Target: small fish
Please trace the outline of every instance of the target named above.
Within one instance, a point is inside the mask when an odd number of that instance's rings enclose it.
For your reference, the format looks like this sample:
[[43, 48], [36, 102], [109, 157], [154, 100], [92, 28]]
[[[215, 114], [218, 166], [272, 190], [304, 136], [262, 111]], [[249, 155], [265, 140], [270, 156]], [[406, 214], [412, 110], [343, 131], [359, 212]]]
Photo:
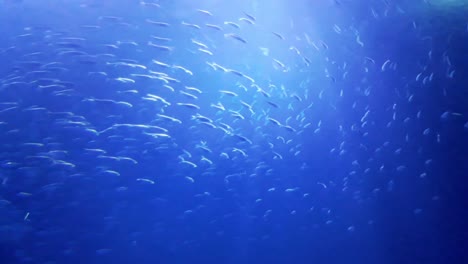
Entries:
[[199, 89], [194, 87], [186, 86], [185, 85], [185, 89], [186, 89], [190, 91], [194, 91], [200, 94], [202, 94], [202, 91]]
[[220, 26], [213, 24], [207, 24], [209, 23], [205, 24], [206, 27], [214, 29], [220, 31], [222, 31], [222, 28]]
[[186, 103], [177, 103], [177, 105], [182, 106], [193, 109], [198, 109], [196, 110], [200, 109], [200, 107], [194, 104]]
[[275, 69], [283, 69], [283, 71], [286, 67], [285, 64], [284, 64], [278, 60], [277, 59], [273, 59]]
[[150, 41], [147, 44], [148, 46], [156, 48], [159, 50], [166, 51], [173, 51], [174, 49], [173, 47], [165, 46], [156, 44]]
[[199, 48], [198, 50], [202, 52], [211, 56], [214, 54], [210, 51], [205, 49]]
[[240, 29], [240, 26], [237, 24], [233, 22], [227, 21], [224, 22], [225, 25], [229, 25], [237, 29]]
[[227, 72], [233, 73], [235, 75], [240, 77], [244, 77], [244, 74], [238, 71], [230, 69], [227, 69]]
[[375, 60], [369, 57], [365, 57], [365, 60], [371, 62], [373, 64], [375, 64]]
[[146, 6], [156, 8], [160, 8], [160, 5], [156, 3], [152, 2], [146, 2], [142, 1], [139, 3], [143, 6]]
[[341, 29], [338, 25], [335, 24], [333, 28], [334, 28], [334, 30], [337, 34], [341, 34], [342, 30]]
[[195, 44], [201, 48], [205, 49], [209, 49], [207, 45], [201, 42], [194, 39], [191, 39], [191, 42]]
[[195, 24], [187, 23], [183, 21], [181, 23], [182, 25], [196, 29], [201, 29], [201, 27]]
[[356, 42], [362, 47], [364, 47], [364, 43], [360, 40], [360, 35], [357, 35], [356, 38]]
[[145, 20], [145, 21], [150, 24], [161, 27], [169, 27], [170, 25], [169, 23], [157, 21], [152, 20], [148, 19]]
[[210, 11], [199, 9], [196, 10], [196, 11], [202, 14], [210, 16], [214, 16], [213, 15]]
[[225, 34], [223, 35], [227, 38], [231, 38], [236, 40], [245, 44], [247, 43], [247, 41], [241, 37], [233, 33], [228, 33], [230, 34]]
[[172, 39], [163, 37], [155, 36], [151, 36], [151, 38], [157, 41], [167, 42], [172, 41]]
[[115, 80], [122, 83], [135, 83], [135, 80], [128, 78], [119, 77], [114, 79]]
[[182, 124], [182, 121], [176, 118], [170, 116], [159, 114], [157, 114], [157, 116], [163, 119], [167, 120], [181, 124]]
[[328, 50], [329, 48], [327, 44], [323, 41], [320, 41], [320, 43], [325, 50]]
[[297, 132], [295, 131], [297, 130], [292, 127], [287, 125], [283, 125], [282, 127], [291, 132]]
[[152, 180], [144, 178], [137, 178], [136, 181], [138, 181], [147, 183], [151, 184], [155, 184], [156, 183]]
[[192, 116], [192, 120], [197, 120], [203, 122], [212, 123], [213, 121], [213, 120], [207, 117], [203, 116], [199, 114], [194, 115]]
[[233, 136], [234, 136], [241, 140], [242, 141], [247, 143], [252, 144], [252, 141], [245, 137], [237, 134], [233, 134]]
[[273, 34], [280, 39], [283, 40], [285, 39], [282, 35], [276, 32], [272, 32], [272, 34]]
[[245, 118], [243, 115], [236, 111], [228, 110], [230, 111], [232, 116], [239, 119], [244, 120]]
[[213, 162], [205, 157], [203, 155], [200, 161], [205, 162], [211, 165], [213, 164]]
[[185, 73], [193, 76], [193, 72], [183, 67], [184, 66], [173, 65], [172, 68], [175, 69], [179, 69], [185, 72]]
[[274, 124], [280, 126], [282, 126], [280, 122], [275, 119], [268, 117], [267, 119]]
[[241, 100], [242, 101], [240, 101], [242, 105], [249, 109], [252, 109], [252, 106]]
[[270, 101], [267, 101], [267, 103], [275, 108], [279, 108], [279, 106], [277, 104]]
[[252, 20], [247, 18], [239, 18], [239, 21], [243, 21], [251, 25], [253, 25], [256, 23]]
[[255, 21], [256, 21], [256, 18], [253, 16], [245, 12], [243, 12], [245, 16], [249, 18], [250, 20]]
[[216, 103], [218, 104], [211, 104], [211, 108], [212, 107], [216, 108], [222, 111], [225, 111], [226, 110], [224, 106], [220, 103]]
[[224, 90], [220, 90], [220, 93], [234, 97], [235, 97], [239, 96], [235, 93], [230, 91]]
[[392, 62], [389, 60], [387, 60], [382, 64], [381, 69], [382, 72], [386, 70], [388, 65]]
[[179, 93], [184, 95], [192, 99], [198, 99], [198, 97], [192, 94], [188, 93], [184, 91], [179, 91]]

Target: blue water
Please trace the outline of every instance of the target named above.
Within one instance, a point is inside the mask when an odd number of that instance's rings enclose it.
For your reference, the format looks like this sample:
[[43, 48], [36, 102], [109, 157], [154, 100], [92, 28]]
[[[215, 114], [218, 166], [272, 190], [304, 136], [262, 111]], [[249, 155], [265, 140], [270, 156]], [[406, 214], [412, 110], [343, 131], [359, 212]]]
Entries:
[[418, 0], [351, 1], [347, 0], [287, 1], [222, 1], [44, 0], [2, 1], [0, 5], [0, 242], [0, 263], [389, 263], [468, 263], [466, 252], [468, 246], [466, 176], [468, 169], [468, 96], [467, 89], [468, 5], [466, 1]]

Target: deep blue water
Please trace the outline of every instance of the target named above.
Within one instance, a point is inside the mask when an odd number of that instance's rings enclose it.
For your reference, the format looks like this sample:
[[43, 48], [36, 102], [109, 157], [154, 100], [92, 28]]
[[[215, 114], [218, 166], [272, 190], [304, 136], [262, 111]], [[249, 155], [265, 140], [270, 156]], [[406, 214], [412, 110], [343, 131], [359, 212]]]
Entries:
[[467, 193], [468, 153], [468, 5], [467, 1], [415, 0], [220, 1], [48, 0], [1, 1], [0, 12], [0, 263], [403, 263], [468, 263]]

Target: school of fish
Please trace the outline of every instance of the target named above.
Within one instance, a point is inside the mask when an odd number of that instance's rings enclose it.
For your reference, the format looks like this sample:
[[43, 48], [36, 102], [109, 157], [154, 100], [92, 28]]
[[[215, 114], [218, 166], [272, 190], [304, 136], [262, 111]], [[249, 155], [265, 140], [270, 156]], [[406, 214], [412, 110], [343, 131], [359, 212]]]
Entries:
[[[72, 229], [86, 231], [86, 226], [69, 226], [63, 222], [77, 210], [83, 210], [83, 218], [101, 221], [105, 227], [103, 233], [113, 232], [126, 222], [125, 212], [140, 210], [134, 217], [142, 226], [124, 232], [131, 238], [129, 244], [154, 236], [158, 246], [171, 239], [171, 248], [196, 247], [201, 236], [238, 236], [227, 229], [240, 218], [251, 224], [278, 225], [285, 219], [295, 219], [301, 232], [331, 226], [344, 233], [355, 233], [376, 221], [371, 215], [361, 220], [342, 217], [342, 212], [322, 197], [336, 197], [358, 207], [368, 207], [382, 195], [404, 184], [425, 185], [441, 165], [436, 152], [452, 142], [449, 130], [467, 136], [468, 126], [467, 108], [452, 104], [449, 99], [458, 94], [452, 84], [463, 74], [457, 69], [452, 49], [431, 45], [434, 40], [406, 9], [390, 0], [374, 3], [364, 19], [376, 24], [398, 18], [407, 21], [405, 31], [419, 47], [412, 58], [400, 57], [396, 51], [383, 54], [370, 49], [385, 46], [378, 38], [383, 32], [370, 30], [349, 18], [324, 21], [308, 31], [292, 18], [282, 27], [273, 27], [268, 15], [247, 5], [234, 7], [229, 16], [222, 16], [217, 9], [187, 4], [177, 12], [172, 1], [125, 1], [127, 11], [79, 0], [60, 10], [72, 17], [66, 22], [59, 18], [39, 21], [23, 16], [0, 44], [0, 139], [0, 211], [7, 215], [0, 223], [0, 241], [18, 241], [31, 232], [38, 242], [18, 253], [23, 260], [36, 259], [41, 243], [61, 232], [72, 234], [75, 238], [60, 246], [62, 257], [74, 256], [87, 238]], [[436, 190], [429, 190], [426, 196], [410, 204], [413, 215], [423, 214], [426, 203], [435, 203], [441, 198]], [[187, 228], [184, 235], [170, 239], [163, 234], [197, 221], [205, 221], [210, 228]], [[275, 239], [275, 232], [263, 228], [245, 235], [255, 241]], [[117, 249], [99, 241], [89, 250], [97, 255], [110, 255]], [[345, 15], [347, 2], [330, 1], [328, 8]], [[56, 211], [65, 214], [61, 220], [47, 217]], [[458, 30], [465, 37], [468, 33], [468, 25], [461, 25]], [[430, 101], [438, 99], [438, 108], [432, 109]], [[6, 230], [18, 230], [11, 236]], [[150, 197], [140, 202], [138, 197]]]

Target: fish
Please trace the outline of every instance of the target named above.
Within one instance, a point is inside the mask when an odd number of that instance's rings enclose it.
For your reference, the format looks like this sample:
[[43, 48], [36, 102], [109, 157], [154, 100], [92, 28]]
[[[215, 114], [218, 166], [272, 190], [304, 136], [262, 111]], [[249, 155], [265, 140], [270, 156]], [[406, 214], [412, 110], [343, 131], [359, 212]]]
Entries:
[[224, 94], [229, 96], [236, 97], [239, 95], [231, 91], [224, 90], [220, 90], [220, 93]]
[[174, 50], [174, 47], [167, 46], [161, 45], [156, 44], [150, 41], [148, 41], [147, 44], [149, 46], [157, 49], [162, 51], [166, 51], [170, 52]]
[[212, 24], [206, 23], [205, 25], [206, 27], [220, 31], [224, 30], [219, 26], [214, 24]]
[[387, 68], [391, 62], [390, 60], [387, 60], [382, 64], [381, 69], [382, 72], [387, 70]]
[[165, 22], [150, 20], [152, 19], [146, 19], [146, 22], [152, 25], [158, 26], [161, 27], [170, 27], [170, 24]]
[[277, 120], [270, 117], [266, 118], [272, 123], [278, 126], [282, 126], [282, 124], [278, 121]]
[[232, 33], [227, 33], [229, 34], [224, 34], [225, 38], [231, 38], [236, 40], [242, 43], [246, 44], [248, 42], [243, 38], [241, 37], [236, 34]]
[[254, 25], [255, 24], [254, 20], [253, 20], [246, 18], [239, 18], [239, 21], [243, 21], [247, 23], [247, 24]]
[[279, 108], [279, 106], [277, 104], [270, 101], [267, 101], [267, 103], [271, 106], [275, 108]]
[[191, 39], [191, 41], [194, 45], [195, 43], [200, 48], [208, 50], [209, 49], [207, 45], [201, 42], [194, 39]]
[[187, 107], [185, 108], [197, 109], [197, 110], [201, 108], [197, 105], [189, 103], [177, 103], [177, 105]]
[[232, 135], [236, 137], [239, 139], [243, 142], [245, 142], [249, 144], [252, 144], [252, 141], [245, 137], [241, 135], [235, 134]]
[[272, 34], [279, 38], [279, 39], [284, 40], [285, 38], [280, 34], [276, 32], [272, 32]]
[[151, 38], [156, 41], [167, 42], [173, 41], [172, 40], [171, 38], [156, 36], [152, 35]]
[[201, 9], [199, 9], [195, 10], [201, 14], [209, 16], [213, 16], [213, 14], [209, 11]]
[[240, 26], [237, 24], [233, 22], [229, 21], [225, 21], [224, 23], [225, 25], [229, 25], [233, 27], [233, 28], [240, 29]]
[[169, 116], [161, 114], [157, 114], [157, 116], [163, 119], [174, 122], [181, 124], [182, 124], [182, 121], [176, 118]]
[[202, 28], [198, 25], [196, 24], [188, 23], [183, 21], [180, 23], [184, 26], [195, 29], [200, 29]]
[[184, 95], [192, 99], [196, 99], [194, 100], [198, 99], [198, 97], [192, 94], [188, 93], [184, 91], [179, 91], [179, 93]]
[[246, 17], [252, 21], [256, 21], [256, 18], [250, 14], [245, 12], [243, 12]]

